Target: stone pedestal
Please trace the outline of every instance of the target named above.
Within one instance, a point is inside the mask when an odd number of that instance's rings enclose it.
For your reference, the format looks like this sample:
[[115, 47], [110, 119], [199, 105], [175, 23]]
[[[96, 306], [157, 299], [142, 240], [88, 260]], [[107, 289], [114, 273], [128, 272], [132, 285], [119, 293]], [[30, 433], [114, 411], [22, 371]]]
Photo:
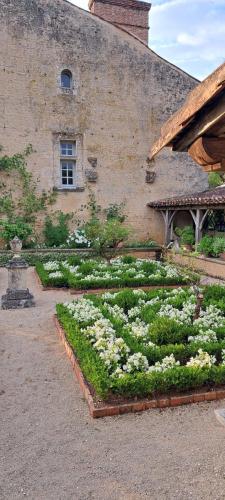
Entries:
[[[28, 264], [22, 259], [20, 255], [16, 254], [8, 264], [7, 266], [8, 272], [8, 287], [6, 291], [6, 294], [2, 296], [2, 309], [11, 309], [26, 308], [31, 307], [35, 305], [34, 298], [27, 287], [27, 272]], [[14, 247], [16, 242], [18, 247], [18, 240], [14, 239]]]

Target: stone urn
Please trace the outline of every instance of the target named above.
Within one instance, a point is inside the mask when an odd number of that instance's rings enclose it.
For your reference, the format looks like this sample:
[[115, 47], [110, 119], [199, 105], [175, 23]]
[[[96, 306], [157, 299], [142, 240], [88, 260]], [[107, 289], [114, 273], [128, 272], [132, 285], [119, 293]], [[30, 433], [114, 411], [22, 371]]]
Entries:
[[20, 257], [20, 255], [22, 247], [22, 243], [20, 239], [16, 236], [10, 241], [10, 247], [14, 254], [14, 257], [12, 258], [16, 258]]
[[34, 298], [27, 287], [27, 273], [28, 265], [25, 260], [21, 257], [20, 253], [22, 248], [22, 243], [18, 237], [16, 237], [10, 241], [10, 247], [14, 253], [13, 258], [9, 262], [6, 267], [8, 271], [8, 287], [6, 291], [6, 294], [2, 296], [2, 309], [15, 309], [31, 307], [35, 305]]

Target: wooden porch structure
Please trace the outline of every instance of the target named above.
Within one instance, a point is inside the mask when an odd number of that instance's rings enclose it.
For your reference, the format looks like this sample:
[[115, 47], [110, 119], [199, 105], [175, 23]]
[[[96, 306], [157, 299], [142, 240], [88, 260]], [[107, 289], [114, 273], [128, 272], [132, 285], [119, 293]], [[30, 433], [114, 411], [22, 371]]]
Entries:
[[164, 147], [170, 147], [174, 151], [183, 152], [187, 151], [195, 162], [201, 165], [202, 169], [208, 172], [213, 171], [218, 171], [225, 172], [225, 62], [189, 94], [183, 106], [165, 123], [161, 129], [161, 135], [158, 140], [152, 147], [149, 158], [153, 159], [156, 154]]
[[194, 223], [195, 231], [195, 245], [197, 246], [201, 239], [202, 235], [202, 231], [204, 222], [209, 210], [205, 209], [178, 208], [171, 210], [168, 208], [164, 209], [161, 209], [160, 212], [164, 220], [165, 226], [165, 239], [164, 244], [167, 246], [173, 239], [174, 223], [173, 225], [175, 215], [179, 211], [189, 211], [192, 217]]
[[169, 198], [167, 199], [155, 201], [148, 203], [148, 206], [155, 209], [160, 212], [163, 218], [165, 227], [165, 245], [168, 245], [173, 238], [174, 222], [175, 215], [179, 212], [185, 211], [190, 213], [194, 224], [195, 232], [195, 245], [197, 246], [202, 236], [203, 226], [209, 211], [225, 209], [225, 184], [216, 188], [202, 192]]

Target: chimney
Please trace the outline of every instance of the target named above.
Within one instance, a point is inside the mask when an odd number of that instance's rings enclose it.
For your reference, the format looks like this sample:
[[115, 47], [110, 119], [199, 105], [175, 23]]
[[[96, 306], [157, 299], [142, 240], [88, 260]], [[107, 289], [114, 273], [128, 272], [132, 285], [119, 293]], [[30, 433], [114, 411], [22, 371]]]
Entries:
[[135, 35], [143, 41], [148, 46], [148, 15], [152, 4], [143, 1], [135, 0], [89, 0], [89, 8], [92, 13], [124, 29], [130, 33]]

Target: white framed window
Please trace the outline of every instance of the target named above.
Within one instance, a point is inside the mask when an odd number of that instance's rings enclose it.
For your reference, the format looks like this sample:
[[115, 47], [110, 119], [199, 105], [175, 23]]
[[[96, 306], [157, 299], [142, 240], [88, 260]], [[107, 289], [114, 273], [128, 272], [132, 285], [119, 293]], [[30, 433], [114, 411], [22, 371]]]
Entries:
[[65, 142], [61, 141], [60, 144], [60, 156], [75, 157], [76, 155], [76, 143], [74, 142]]
[[61, 186], [65, 188], [76, 187], [76, 142], [66, 141], [60, 141], [60, 170]]

